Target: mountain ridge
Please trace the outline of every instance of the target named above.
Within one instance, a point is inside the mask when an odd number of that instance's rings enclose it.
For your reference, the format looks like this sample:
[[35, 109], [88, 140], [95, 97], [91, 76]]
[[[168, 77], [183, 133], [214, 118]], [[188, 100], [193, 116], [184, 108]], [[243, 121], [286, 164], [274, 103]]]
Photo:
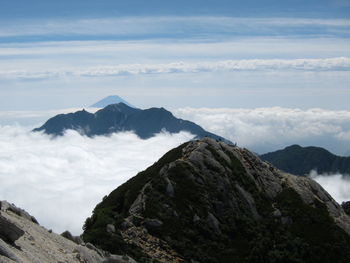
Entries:
[[[270, 164], [262, 161], [254, 154], [244, 149], [208, 138], [195, 141], [190, 141], [170, 151], [154, 164], [113, 191], [96, 206], [91, 217], [85, 221], [83, 239], [114, 253], [125, 251], [139, 262], [165, 262], [169, 263], [192, 262], [221, 263], [242, 262], [344, 262], [350, 259], [347, 251], [350, 247], [350, 218], [323, 188], [310, 178], [291, 175], [277, 169]], [[113, 225], [115, 232], [107, 232], [107, 225]]]
[[177, 118], [170, 112], [163, 108], [151, 108], [143, 110], [130, 107], [123, 103], [109, 105], [102, 109], [94, 113], [90, 113], [85, 110], [78, 111], [74, 113], [62, 114], [57, 115], [51, 118], [42, 126], [33, 130], [35, 132], [43, 132], [51, 135], [58, 136], [64, 135], [65, 130], [71, 129], [79, 132], [83, 135], [91, 136], [102, 135], [109, 135], [116, 132], [132, 131], [142, 139], [147, 139], [164, 130], [170, 133], [177, 133], [181, 131], [187, 131], [197, 136], [196, 138], [209, 137], [231, 143], [230, 141], [222, 137], [206, 131], [198, 125], [189, 121]]
[[287, 172], [294, 174], [303, 176], [309, 174], [311, 170], [315, 170], [318, 174], [331, 174], [340, 173], [346, 175], [350, 175], [350, 157], [344, 157], [335, 155], [323, 148], [311, 146], [305, 147], [300, 146], [295, 144], [287, 147], [283, 149], [261, 155], [260, 156], [262, 159], [271, 163], [278, 168]]
[[121, 255], [113, 255], [95, 247], [91, 244], [83, 243], [80, 237], [74, 237], [67, 231], [59, 235], [39, 225], [36, 219], [24, 210], [6, 201], [0, 201], [0, 263], [55, 263], [59, 262], [72, 263], [109, 263], [113, 262], [124, 263], [138, 263], [124, 253]]

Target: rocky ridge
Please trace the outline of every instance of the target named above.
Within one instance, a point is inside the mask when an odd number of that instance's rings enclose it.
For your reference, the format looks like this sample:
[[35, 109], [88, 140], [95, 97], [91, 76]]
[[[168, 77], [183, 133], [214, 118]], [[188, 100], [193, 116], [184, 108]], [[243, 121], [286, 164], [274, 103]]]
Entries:
[[75, 238], [78, 244], [39, 225], [36, 219], [23, 210], [5, 201], [0, 201], [0, 263], [12, 263], [16, 262], [21, 263], [99, 263], [137, 263], [132, 258], [125, 256], [112, 255], [109, 253], [99, 249], [88, 243], [79, 242], [79, 238]]
[[[87, 219], [84, 228], [83, 239], [114, 253], [126, 251], [140, 262], [221, 262], [347, 262], [350, 258], [350, 218], [344, 211], [321, 186], [311, 179], [288, 174], [261, 160], [254, 154], [245, 149], [207, 138], [186, 143], [169, 152], [153, 165], [110, 193], [94, 210], [93, 215]], [[113, 226], [113, 231], [108, 231], [107, 225]]]

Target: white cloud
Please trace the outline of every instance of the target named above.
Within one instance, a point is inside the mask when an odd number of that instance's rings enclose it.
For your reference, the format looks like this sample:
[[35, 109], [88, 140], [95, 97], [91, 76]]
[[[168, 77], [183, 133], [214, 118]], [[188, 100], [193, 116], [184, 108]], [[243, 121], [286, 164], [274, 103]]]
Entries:
[[350, 153], [350, 138], [348, 135], [350, 131], [350, 111], [337, 111], [318, 109], [310, 109], [306, 110], [276, 107], [271, 108], [243, 109], [232, 109], [226, 108], [217, 109], [201, 108], [197, 109], [193, 108], [184, 108], [173, 111], [177, 117], [193, 121], [208, 130], [238, 143], [239, 145], [261, 153], [273, 151], [291, 144], [312, 145], [324, 147], [338, 154]]
[[37, 218], [41, 224], [58, 232], [68, 229], [76, 234], [81, 233], [81, 228], [86, 218], [90, 216], [95, 205], [101, 201], [103, 197], [130, 178], [154, 163], [166, 152], [180, 144], [191, 139], [192, 135], [182, 132], [178, 134], [171, 135], [164, 133], [158, 135], [147, 140], [142, 140], [131, 133], [125, 133], [115, 134], [110, 137], [97, 137], [93, 139], [81, 136], [75, 132], [70, 131], [64, 136], [53, 140], [48, 136], [37, 133], [30, 133], [24, 127], [0, 126], [0, 200], [6, 199], [25, 209]]
[[310, 172], [310, 177], [320, 184], [336, 201], [340, 204], [345, 201], [350, 201], [350, 180], [349, 175], [345, 176], [341, 174], [317, 174], [317, 172], [313, 171]]
[[[175, 16], [161, 17], [163, 16], [149, 17], [130, 17], [108, 18], [89, 19], [41, 20], [24, 20], [12, 21], [0, 24], [0, 37], [36, 36], [49, 35], [68, 35], [109, 36], [114, 35], [118, 36], [149, 35], [155, 35], [160, 34], [164, 36], [203, 35], [203, 33], [210, 34], [222, 34], [226, 33], [243, 34], [270, 34], [274, 35], [276, 32], [292, 34], [297, 34], [309, 26], [313, 27], [313, 34], [320, 32], [337, 33], [337, 30], [343, 29], [345, 34], [350, 24], [350, 19], [330, 19], [292, 18], [240, 18], [216, 16], [186, 16], [188, 17]], [[285, 32], [280, 29], [290, 29]]]
[[86, 68], [48, 69], [41, 71], [33, 71], [29, 69], [23, 70], [0, 70], [0, 78], [38, 79], [45, 78], [61, 78], [73, 76], [74, 77], [94, 77], [117, 76], [133, 75], [154, 74], [192, 73], [211, 72], [253, 71], [287, 71], [291, 70], [306, 71], [350, 71], [350, 58], [344, 57], [336, 57], [338, 58], [314, 59], [261, 59], [239, 60], [212, 61], [208, 62], [177, 62], [162, 64], [149, 64], [145, 63], [139, 64], [122, 64], [101, 66], [97, 66]]

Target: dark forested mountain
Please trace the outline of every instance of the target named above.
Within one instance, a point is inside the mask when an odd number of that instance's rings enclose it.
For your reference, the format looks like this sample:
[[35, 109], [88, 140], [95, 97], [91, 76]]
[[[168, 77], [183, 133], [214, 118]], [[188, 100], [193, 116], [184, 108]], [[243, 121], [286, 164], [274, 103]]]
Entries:
[[350, 175], [350, 157], [343, 157], [337, 156], [322, 148], [318, 147], [302, 147], [298, 145], [292, 145], [284, 149], [269, 153], [264, 154], [259, 156], [264, 160], [268, 161], [278, 168], [287, 172], [297, 175], [302, 175], [309, 174], [310, 170], [315, 170], [319, 173], [337, 173], [346, 174]]
[[83, 134], [88, 136], [101, 135], [107, 135], [115, 132], [128, 131], [134, 131], [140, 138], [147, 138], [151, 137], [155, 134], [165, 130], [171, 133], [176, 133], [182, 131], [188, 131], [200, 138], [205, 136], [220, 140], [229, 141], [221, 137], [206, 131], [198, 125], [192, 122], [176, 118], [168, 111], [163, 108], [152, 108], [143, 110], [130, 107], [123, 103], [109, 105], [93, 114], [84, 110], [73, 113], [58, 115], [48, 120], [44, 125], [39, 128], [34, 129], [34, 131], [43, 131], [48, 134], [57, 135], [63, 135], [66, 129], [71, 129], [76, 130]]
[[253, 262], [350, 262], [350, 218], [322, 187], [310, 178], [291, 175], [274, 168], [271, 164], [261, 161], [258, 157], [247, 150], [210, 139], [206, 138], [186, 143], [170, 151], [153, 165], [113, 191], [95, 208], [91, 217], [85, 221], [83, 239], [113, 253], [127, 253], [140, 263], [151, 262], [166, 262], [170, 263], [191, 262], [212, 263]]

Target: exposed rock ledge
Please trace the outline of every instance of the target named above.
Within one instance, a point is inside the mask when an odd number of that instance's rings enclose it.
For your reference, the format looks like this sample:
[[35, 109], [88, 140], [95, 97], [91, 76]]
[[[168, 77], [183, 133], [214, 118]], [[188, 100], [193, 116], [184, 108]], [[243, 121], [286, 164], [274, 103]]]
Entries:
[[134, 260], [126, 256], [111, 255], [106, 252], [96, 248], [92, 245], [88, 243], [77, 244], [70, 240], [64, 237], [46, 229], [38, 224], [34, 217], [30, 216], [27, 212], [5, 201], [0, 201], [0, 263], [11, 263], [15, 262], [22, 263], [95, 263], [137, 263]]

